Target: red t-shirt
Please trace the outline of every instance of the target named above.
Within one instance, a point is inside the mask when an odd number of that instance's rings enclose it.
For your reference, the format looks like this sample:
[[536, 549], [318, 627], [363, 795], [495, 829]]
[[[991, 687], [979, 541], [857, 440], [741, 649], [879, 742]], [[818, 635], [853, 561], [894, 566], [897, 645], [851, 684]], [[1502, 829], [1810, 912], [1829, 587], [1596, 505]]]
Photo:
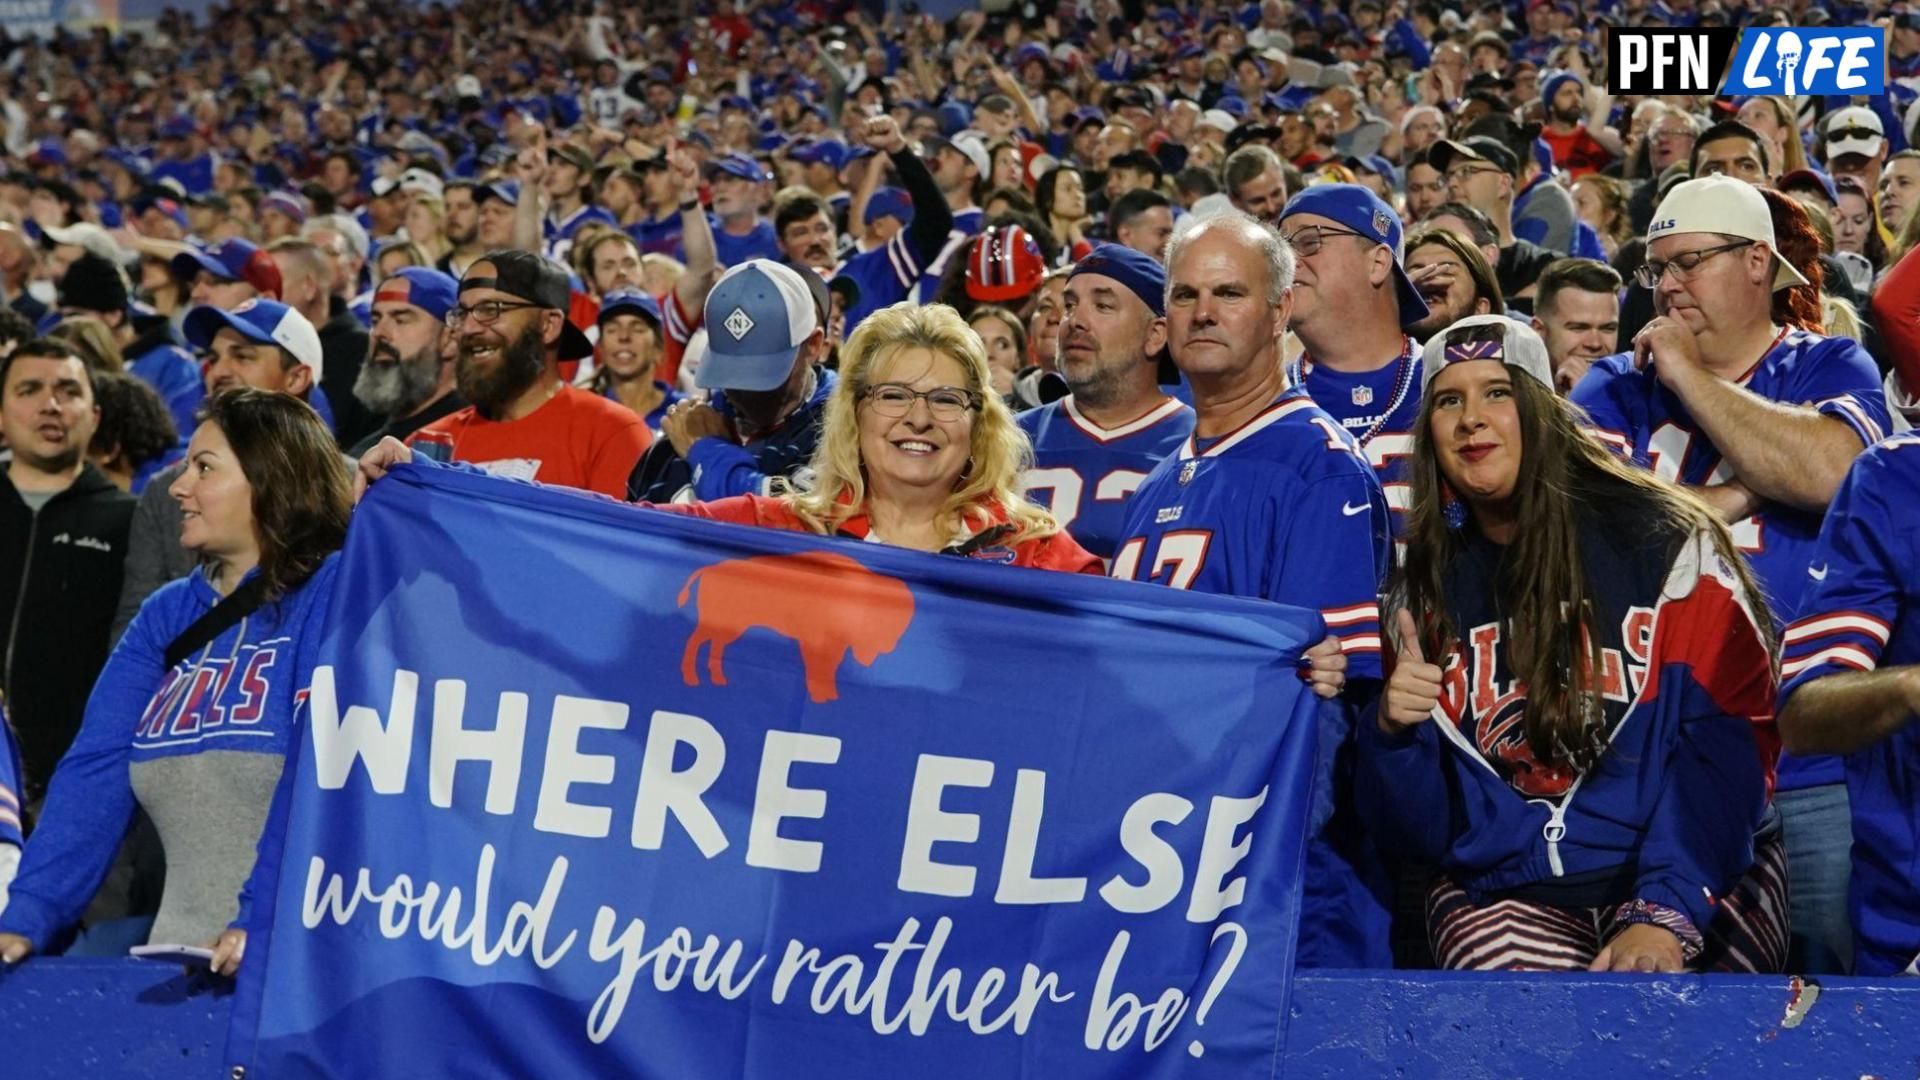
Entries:
[[[780, 498], [756, 495], [744, 495], [702, 503], [678, 504], [655, 504], [655, 508], [725, 522], [796, 531], [807, 531], [807, 527]], [[1013, 565], [1034, 568], [1101, 575], [1105, 572], [1099, 558], [1086, 551], [1063, 530], [1048, 537], [1024, 540], [1010, 549], [987, 544], [969, 555], [976, 558], [1005, 558], [1004, 553], [1011, 550]], [[864, 539], [868, 536], [870, 524], [865, 514], [857, 514], [841, 524], [840, 531], [849, 536]], [[997, 505], [990, 507], [995, 523], [1005, 523], [1005, 514]]]
[[432, 441], [449, 447], [451, 460], [472, 464], [494, 474], [593, 491], [624, 500], [629, 475], [653, 439], [643, 419], [625, 407], [588, 391], [563, 386], [557, 395], [525, 418], [502, 422], [485, 419], [470, 405], [418, 430], [406, 441], [411, 445]]
[[1541, 129], [1540, 136], [1550, 147], [1556, 166], [1568, 172], [1570, 181], [1598, 171], [1613, 161], [1613, 155], [1583, 126], [1563, 135], [1548, 128]]

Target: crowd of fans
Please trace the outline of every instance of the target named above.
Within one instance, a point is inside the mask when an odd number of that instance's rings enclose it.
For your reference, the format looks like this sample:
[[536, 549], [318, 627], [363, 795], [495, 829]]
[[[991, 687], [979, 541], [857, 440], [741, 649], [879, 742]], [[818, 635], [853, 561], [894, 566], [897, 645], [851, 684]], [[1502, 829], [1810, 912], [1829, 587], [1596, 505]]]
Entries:
[[[1391, 0], [1039, 4], [948, 19], [836, 0], [663, 5], [481, 1], [419, 7], [242, 1], [144, 30], [8, 43], [0, 79], [0, 335], [5, 703], [20, 762], [0, 779], [0, 958], [220, 935], [223, 971], [240, 963], [234, 908], [296, 718], [261, 714], [265, 638], [300, 634], [340, 540], [346, 477], [371, 484], [400, 461], [436, 462], [716, 518], [1315, 607], [1330, 631], [1303, 668], [1342, 728], [1320, 773], [1335, 809], [1309, 850], [1303, 964], [1902, 973], [1920, 954], [1912, 718], [1919, 446], [1901, 434], [1920, 411], [1920, 15], [1855, 6]], [[1603, 87], [1612, 26], [1808, 25], [1884, 25], [1888, 85], [1863, 99], [1612, 97]], [[204, 754], [240, 722], [274, 732], [250, 754]], [[182, 807], [185, 791], [220, 806], [221, 838]]]

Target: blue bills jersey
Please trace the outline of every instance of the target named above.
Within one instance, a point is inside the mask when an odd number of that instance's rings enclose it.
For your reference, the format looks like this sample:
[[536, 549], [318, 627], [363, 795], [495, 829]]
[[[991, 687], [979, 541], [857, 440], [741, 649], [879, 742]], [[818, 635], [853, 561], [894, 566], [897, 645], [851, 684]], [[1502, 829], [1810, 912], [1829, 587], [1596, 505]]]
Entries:
[[[1920, 663], [1920, 435], [1908, 434], [1882, 442], [1859, 457], [1832, 503], [1806, 574], [1807, 588], [1798, 617], [1783, 633], [1781, 708], [1805, 684], [1830, 675]], [[1854, 975], [1920, 974], [1920, 796], [1920, 726], [1911, 719], [1899, 732], [1844, 758], [1854, 837], [1849, 912], [1855, 935]]]
[[[1688, 412], [1678, 396], [1661, 384], [1652, 369], [1636, 370], [1630, 352], [1598, 360], [1570, 397], [1587, 411], [1596, 434], [1626, 456], [1665, 479], [1692, 486], [1720, 484], [1736, 478], [1731, 467]], [[1810, 406], [1849, 425], [1867, 447], [1882, 439], [1891, 427], [1882, 380], [1870, 356], [1856, 341], [1789, 329], [1738, 384], [1761, 398], [1786, 404]], [[1756, 514], [1732, 526], [1736, 543], [1752, 564], [1780, 622], [1795, 619], [1823, 515], [1769, 502]]]
[[1400, 360], [1369, 372], [1349, 373], [1314, 364], [1309, 357], [1302, 357], [1293, 367], [1290, 384], [1304, 387], [1315, 403], [1359, 442], [1360, 448], [1377, 475], [1385, 493], [1395, 538], [1404, 536], [1404, 517], [1411, 505], [1411, 488], [1407, 473], [1413, 448], [1413, 432], [1419, 413], [1423, 363], [1419, 343], [1407, 337]]
[[1388, 510], [1381, 485], [1349, 434], [1302, 390], [1295, 387], [1231, 435], [1203, 442], [1191, 436], [1153, 471], [1128, 503], [1111, 572], [1115, 578], [1158, 582], [1178, 588], [1264, 599], [1319, 610], [1349, 656], [1352, 678], [1381, 678], [1378, 592], [1390, 562]]
[[1112, 429], [1102, 428], [1079, 411], [1071, 397], [1021, 414], [1017, 420], [1033, 445], [1034, 465], [1023, 476], [1023, 491], [1035, 502], [1047, 507], [1063, 528], [1088, 551], [1110, 562], [1120, 540], [1127, 500], [1160, 462], [1179, 448], [1193, 432], [1193, 410], [1169, 397], [1138, 418]]
[[[1570, 399], [1587, 411], [1596, 434], [1620, 452], [1665, 479], [1688, 485], [1716, 485], [1737, 477], [1677, 395], [1660, 383], [1653, 369], [1636, 369], [1630, 352], [1600, 359], [1575, 388]], [[1891, 424], [1882, 381], [1869, 354], [1853, 339], [1822, 336], [1791, 328], [1783, 331], [1769, 350], [1737, 383], [1759, 397], [1786, 404], [1811, 406], [1843, 422], [1868, 446], [1883, 438]], [[1790, 623], [1798, 616], [1823, 515], [1768, 501], [1757, 513], [1731, 526], [1735, 543], [1750, 562], [1780, 624]], [[1794, 790], [1843, 780], [1838, 758], [1781, 755], [1778, 789]]]

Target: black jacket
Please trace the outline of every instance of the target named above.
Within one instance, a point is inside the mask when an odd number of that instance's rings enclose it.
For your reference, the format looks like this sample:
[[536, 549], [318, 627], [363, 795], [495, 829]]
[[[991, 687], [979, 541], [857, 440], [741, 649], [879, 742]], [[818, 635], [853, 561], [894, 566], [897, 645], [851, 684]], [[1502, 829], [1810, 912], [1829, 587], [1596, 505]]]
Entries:
[[331, 299], [331, 314], [327, 321], [316, 328], [322, 349], [324, 372], [321, 387], [333, 412], [336, 439], [341, 449], [352, 447], [380, 426], [382, 420], [361, 403], [352, 391], [369, 348], [370, 338], [368, 331], [340, 298], [336, 296]]
[[30, 510], [4, 472], [0, 470], [0, 619], [0, 688], [20, 741], [28, 801], [35, 800], [78, 730], [92, 686], [108, 655], [110, 627], [119, 595], [129, 528], [136, 502], [89, 463], [71, 487], [51, 498], [37, 514]]

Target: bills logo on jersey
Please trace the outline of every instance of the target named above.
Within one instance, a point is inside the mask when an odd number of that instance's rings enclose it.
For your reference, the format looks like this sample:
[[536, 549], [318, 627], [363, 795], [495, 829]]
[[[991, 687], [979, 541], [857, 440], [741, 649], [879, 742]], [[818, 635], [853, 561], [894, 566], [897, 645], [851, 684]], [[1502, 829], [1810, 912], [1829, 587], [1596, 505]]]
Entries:
[[208, 657], [190, 666], [184, 663], [170, 672], [161, 689], [150, 700], [135, 735], [135, 745], [160, 746], [199, 740], [227, 733], [241, 734], [260, 723], [271, 689], [271, 673], [277, 662], [277, 646], [269, 645], [236, 657]]
[[[1463, 654], [1457, 648], [1448, 656], [1439, 704], [1457, 731], [1469, 738], [1475, 751], [1518, 793], [1529, 798], [1559, 799], [1567, 794], [1579, 775], [1566, 763], [1542, 761], [1533, 752], [1525, 731], [1526, 687], [1513, 678], [1500, 680], [1506, 663], [1500, 647], [1503, 633], [1500, 623], [1486, 623], [1475, 627], [1465, 636], [1472, 653], [1471, 686]], [[1597, 686], [1606, 706], [1606, 721], [1611, 728], [1624, 719], [1626, 707], [1646, 684], [1655, 614], [1651, 608], [1631, 607], [1622, 623], [1621, 636], [1626, 650], [1607, 648], [1601, 652], [1601, 672], [1588, 683]]]

